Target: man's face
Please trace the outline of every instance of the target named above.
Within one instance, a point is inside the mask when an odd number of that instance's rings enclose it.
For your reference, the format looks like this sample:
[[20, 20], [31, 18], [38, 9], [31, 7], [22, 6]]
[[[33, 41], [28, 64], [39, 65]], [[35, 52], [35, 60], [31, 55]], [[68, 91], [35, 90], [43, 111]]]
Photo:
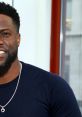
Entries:
[[17, 58], [18, 47], [20, 42], [20, 37], [19, 33], [17, 33], [16, 27], [11, 18], [5, 15], [0, 14], [0, 74], [4, 74], [10, 67], [11, 65]]

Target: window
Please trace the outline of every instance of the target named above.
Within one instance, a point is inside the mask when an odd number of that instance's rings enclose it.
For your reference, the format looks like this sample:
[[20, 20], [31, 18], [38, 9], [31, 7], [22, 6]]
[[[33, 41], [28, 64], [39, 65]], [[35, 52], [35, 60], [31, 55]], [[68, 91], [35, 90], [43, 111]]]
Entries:
[[60, 63], [60, 74], [69, 84], [72, 88], [74, 92], [78, 102], [79, 106], [81, 110], [82, 113], [82, 19], [81, 21], [82, 17], [82, 13], [81, 15], [82, 7], [82, 0], [61, 0], [62, 2], [62, 8], [61, 6], [62, 10], [61, 23], [61, 32], [60, 41], [61, 39], [60, 44], [61, 45], [60, 52], [61, 52], [60, 55], [61, 58], [59, 59], [61, 60]]

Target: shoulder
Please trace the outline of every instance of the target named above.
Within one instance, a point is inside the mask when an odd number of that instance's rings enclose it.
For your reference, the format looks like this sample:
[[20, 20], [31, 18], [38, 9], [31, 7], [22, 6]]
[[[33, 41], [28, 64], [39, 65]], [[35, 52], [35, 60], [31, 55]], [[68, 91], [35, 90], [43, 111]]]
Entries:
[[22, 62], [20, 63], [22, 63], [23, 71], [27, 72], [26, 73], [30, 72], [28, 73], [36, 74], [42, 77], [45, 76], [44, 79], [45, 77], [48, 78], [52, 78], [50, 77], [54, 78], [58, 78], [59, 76], [55, 74], [51, 73], [48, 71], [42, 69], [36, 66]]
[[67, 96], [71, 98], [74, 96], [73, 91], [71, 87], [69, 85], [63, 78], [56, 74], [51, 73], [35, 66], [29, 64], [23, 63], [22, 62], [23, 66], [23, 67], [25, 74], [26, 77], [28, 75], [33, 82], [34, 83], [38, 83], [39, 87], [41, 84], [41, 88], [42, 86], [46, 86], [48, 90], [52, 92], [52, 96], [53, 95], [60, 98], [61, 96], [61, 100], [63, 98], [64, 100], [65, 96], [67, 99]]
[[77, 116], [80, 117], [80, 113], [78, 105], [75, 97], [73, 92], [71, 88], [64, 79], [59, 76], [60, 75], [53, 74], [49, 72], [32, 65], [28, 64], [26, 64], [22, 62], [23, 68], [23, 77], [27, 77], [28, 79], [27, 81], [25, 80], [26, 85], [27, 87], [27, 82], [28, 80], [28, 86], [31, 87], [27, 89], [31, 89], [32, 87], [32, 94], [34, 94], [34, 96], [39, 98], [39, 100], [41, 100], [47, 104], [48, 104], [51, 111], [53, 115], [53, 116], [58, 115], [60, 115], [56, 117], [62, 116], [65, 117], [65, 116], [69, 117], [67, 116], [71, 115], [71, 117]]
[[54, 74], [44, 70], [33, 65], [27, 64], [23, 62], [22, 61], [23, 68], [23, 72], [26, 77], [27, 75], [31, 77], [32, 78], [34, 78], [34, 81], [36, 79], [40, 81], [44, 81], [42, 82], [47, 83], [53, 87], [55, 87], [55, 90], [57, 86], [57, 89], [61, 89], [62, 90], [66, 88], [64, 87], [69, 87], [65, 80], [63, 78], [56, 74]]

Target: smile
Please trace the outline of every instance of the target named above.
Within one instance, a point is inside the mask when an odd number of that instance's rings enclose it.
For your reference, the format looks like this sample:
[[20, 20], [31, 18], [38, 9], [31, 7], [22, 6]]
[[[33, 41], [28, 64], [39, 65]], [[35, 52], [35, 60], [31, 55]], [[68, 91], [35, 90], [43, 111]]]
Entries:
[[0, 51], [0, 54], [4, 54], [5, 52], [4, 51]]

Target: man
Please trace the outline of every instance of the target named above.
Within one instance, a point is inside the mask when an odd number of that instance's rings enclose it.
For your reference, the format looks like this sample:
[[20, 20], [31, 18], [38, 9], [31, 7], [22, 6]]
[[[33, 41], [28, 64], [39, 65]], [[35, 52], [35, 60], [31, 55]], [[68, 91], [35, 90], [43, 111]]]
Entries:
[[18, 52], [18, 47], [20, 43], [20, 36], [19, 32], [20, 24], [20, 19], [18, 14], [16, 10], [11, 6], [2, 2], [0, 2], [0, 117], [81, 117], [81, 115], [77, 102], [73, 93], [71, 89], [68, 85], [63, 79], [56, 75], [54, 75], [48, 72], [36, 67], [19, 61], [18, 58], [17, 54]]

